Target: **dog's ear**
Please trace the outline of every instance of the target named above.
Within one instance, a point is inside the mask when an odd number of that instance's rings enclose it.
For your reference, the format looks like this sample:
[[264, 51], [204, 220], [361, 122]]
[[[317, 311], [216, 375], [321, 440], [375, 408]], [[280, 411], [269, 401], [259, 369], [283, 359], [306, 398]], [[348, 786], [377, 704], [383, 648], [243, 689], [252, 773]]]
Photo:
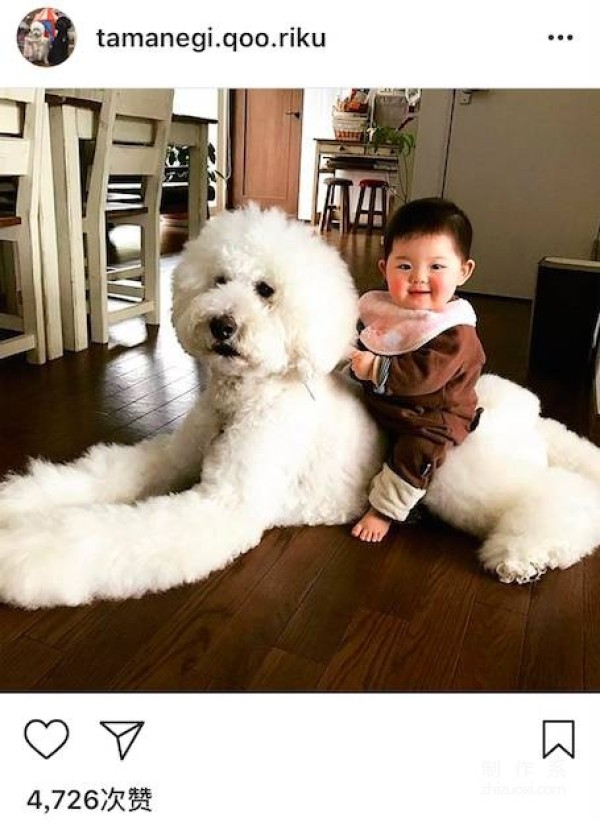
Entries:
[[331, 373], [338, 364], [346, 359], [349, 350], [356, 340], [356, 329], [358, 317], [358, 295], [348, 268], [338, 252], [326, 243], [322, 237], [309, 232], [303, 226], [295, 230], [298, 235], [297, 257], [303, 261], [302, 269], [295, 278], [294, 286], [291, 290], [288, 327], [291, 334], [290, 346], [291, 362], [303, 380], [308, 381], [317, 375]]
[[341, 267], [336, 271], [329, 272], [321, 278], [321, 286], [315, 281], [315, 290], [323, 292], [312, 305], [312, 309], [297, 320], [295, 337], [292, 347], [292, 363], [303, 381], [309, 381], [318, 375], [330, 373], [342, 362], [348, 360], [348, 354], [355, 342], [358, 313], [358, 299], [347, 270]]

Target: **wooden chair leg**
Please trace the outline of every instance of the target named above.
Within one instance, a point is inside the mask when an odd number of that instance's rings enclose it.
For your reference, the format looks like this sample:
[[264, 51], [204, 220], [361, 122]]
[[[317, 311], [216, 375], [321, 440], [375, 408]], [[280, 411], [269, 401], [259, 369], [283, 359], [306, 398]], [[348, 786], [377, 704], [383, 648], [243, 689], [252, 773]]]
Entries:
[[387, 221], [387, 188], [381, 188], [382, 206], [382, 229], [384, 229]]
[[19, 310], [17, 277], [18, 263], [18, 249], [15, 242], [0, 240], [0, 288], [4, 293], [5, 312], [18, 316]]
[[148, 219], [144, 221], [141, 227], [142, 244], [141, 249], [141, 259], [144, 270], [144, 299], [154, 302], [154, 310], [145, 315], [145, 320], [148, 325], [160, 325], [160, 269], [159, 236], [160, 226], [158, 217], [147, 215]]
[[359, 227], [360, 223], [360, 218], [363, 212], [363, 206], [365, 191], [365, 187], [361, 185], [355, 215], [353, 227], [353, 231], [357, 231]]
[[368, 215], [367, 222], [367, 233], [371, 234], [373, 230], [374, 226], [375, 199], [376, 195], [376, 188], [371, 187], [369, 195]]
[[328, 193], [329, 189], [326, 189], [325, 196], [321, 211], [319, 220], [318, 229], [319, 233], [323, 233], [325, 230], [326, 208], [327, 206]]
[[328, 190], [328, 200], [326, 220], [326, 231], [330, 231], [332, 227], [333, 219], [335, 211], [335, 188], [331, 185]]
[[31, 230], [28, 219], [24, 221], [20, 228], [16, 243], [18, 251], [17, 255], [22, 304], [23, 328], [24, 333], [34, 335], [36, 343], [35, 348], [27, 352], [27, 361], [33, 364], [44, 364], [46, 360], [46, 354], [41, 271], [41, 260], [35, 236], [37, 225]]
[[[39, 211], [39, 231], [42, 278], [42, 289], [44, 297], [44, 316], [46, 339], [46, 351], [47, 359], [52, 360], [62, 356], [64, 351], [61, 321], [60, 289], [54, 195], [54, 185], [52, 164], [48, 163], [41, 177]], [[42, 137], [42, 156], [51, 158], [51, 148], [48, 113], [48, 106], [45, 104], [43, 111], [44, 115]]]
[[91, 338], [94, 343], [108, 344], [108, 290], [107, 267], [105, 236], [105, 220], [101, 219], [100, 224], [87, 232], [87, 251], [90, 313], [91, 321]]
[[332, 187], [327, 185], [323, 207], [319, 224], [319, 232], [322, 233], [327, 230], [328, 217], [328, 213], [329, 205], [332, 193]]
[[75, 351], [84, 350], [88, 345], [87, 313], [86, 308], [84, 248], [81, 207], [83, 199], [80, 177], [80, 153], [74, 148], [79, 146], [75, 109], [67, 106], [52, 106], [49, 111], [52, 134], [51, 142], [56, 227], [64, 227], [64, 233], [57, 245], [58, 255], [61, 314], [64, 348]]
[[327, 212], [326, 227], [326, 231], [330, 231], [332, 227], [333, 219], [335, 211], [335, 188], [331, 185], [330, 190], [329, 199]]
[[342, 234], [346, 234], [349, 233], [350, 223], [349, 218], [350, 204], [348, 187], [345, 186], [342, 191], [341, 201], [340, 229]]

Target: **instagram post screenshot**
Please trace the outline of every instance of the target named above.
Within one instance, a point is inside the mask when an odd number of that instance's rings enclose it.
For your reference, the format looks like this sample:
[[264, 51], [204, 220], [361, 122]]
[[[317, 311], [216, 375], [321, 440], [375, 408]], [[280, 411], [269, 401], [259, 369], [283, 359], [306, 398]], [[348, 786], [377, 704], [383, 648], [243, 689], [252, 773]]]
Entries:
[[464, 819], [597, 822], [600, 719], [600, 66], [597, 55], [600, 12], [588, 2], [476, 6], [467, 0], [421, 7], [307, 3], [294, 9], [236, 2], [195, 7], [61, 0], [60, 8], [18, 3], [3, 11], [0, 33], [0, 791], [0, 819], [10, 822], [143, 818], [164, 822], [366, 822], [442, 819], [452, 807]]

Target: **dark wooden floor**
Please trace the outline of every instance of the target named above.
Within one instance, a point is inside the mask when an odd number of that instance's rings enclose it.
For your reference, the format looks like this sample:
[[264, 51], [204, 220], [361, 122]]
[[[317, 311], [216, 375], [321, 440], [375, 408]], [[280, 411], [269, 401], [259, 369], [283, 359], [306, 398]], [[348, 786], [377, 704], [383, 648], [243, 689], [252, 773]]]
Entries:
[[[550, 573], [535, 585], [506, 587], [481, 571], [476, 558], [477, 541], [431, 519], [396, 530], [384, 545], [366, 547], [352, 538], [347, 528], [300, 528], [269, 532], [256, 549], [202, 583], [134, 601], [28, 613], [0, 605], [0, 690], [54, 691], [301, 690], [367, 691], [388, 690], [596, 690], [600, 688], [600, 554], [566, 571]], [[177, 425], [194, 401], [200, 380], [196, 364], [179, 349], [167, 319], [158, 333], [147, 334], [140, 320], [115, 325], [110, 345], [67, 356], [42, 368], [27, 366], [21, 357], [0, 362], [0, 473], [24, 467], [30, 454], [66, 461], [98, 440], [130, 442]], [[488, 354], [488, 369], [521, 382], [525, 381], [529, 304], [485, 297], [471, 297], [480, 318], [479, 330]], [[582, 390], [540, 383], [546, 410], [585, 433], [589, 422], [587, 399]], [[379, 253], [379, 238], [347, 237], [340, 244], [362, 291], [379, 284], [374, 263]]]

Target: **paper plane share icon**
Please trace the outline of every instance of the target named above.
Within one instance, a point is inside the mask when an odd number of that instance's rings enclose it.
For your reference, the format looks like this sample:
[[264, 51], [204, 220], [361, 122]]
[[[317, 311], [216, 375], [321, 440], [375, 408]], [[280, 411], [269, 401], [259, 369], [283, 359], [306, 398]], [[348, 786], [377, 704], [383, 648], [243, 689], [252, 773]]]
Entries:
[[104, 727], [108, 732], [116, 738], [120, 759], [124, 760], [140, 732], [145, 723], [142, 721], [101, 721], [100, 725]]

